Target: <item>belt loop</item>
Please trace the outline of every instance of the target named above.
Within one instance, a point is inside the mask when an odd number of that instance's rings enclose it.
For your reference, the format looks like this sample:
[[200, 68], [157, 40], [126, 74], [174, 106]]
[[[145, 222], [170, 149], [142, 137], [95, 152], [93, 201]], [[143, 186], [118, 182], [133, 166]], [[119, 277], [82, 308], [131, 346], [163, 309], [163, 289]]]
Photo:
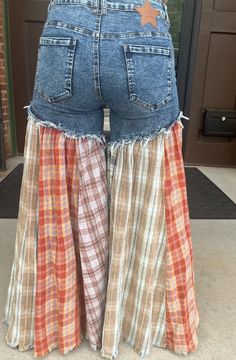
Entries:
[[101, 0], [102, 4], [102, 14], [107, 14], [107, 0]]
[[169, 24], [170, 21], [168, 13], [168, 8], [166, 4], [168, 1], [169, 0], [163, 0], [162, 3], [164, 9], [165, 17], [166, 20]]
[[97, 14], [98, 14], [99, 10], [98, 6], [99, 8], [99, 0], [93, 0], [93, 10], [92, 11]]
[[50, 8], [51, 8], [53, 1], [54, 0], [50, 0], [50, 1], [48, 5], [47, 13], [49, 13]]

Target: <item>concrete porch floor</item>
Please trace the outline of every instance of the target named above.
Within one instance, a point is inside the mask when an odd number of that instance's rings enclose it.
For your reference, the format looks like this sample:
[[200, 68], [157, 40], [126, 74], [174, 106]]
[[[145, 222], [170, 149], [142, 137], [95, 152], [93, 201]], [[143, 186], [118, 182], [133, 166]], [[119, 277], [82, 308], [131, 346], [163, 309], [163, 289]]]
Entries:
[[[196, 352], [188, 355], [189, 360], [236, 360], [236, 354], [236, 239], [236, 220], [191, 220], [191, 225], [196, 286], [196, 293], [199, 306], [200, 323], [198, 332], [199, 346]], [[6, 300], [11, 268], [13, 259], [17, 219], [0, 219], [0, 314], [2, 319]], [[236, 203], [236, 169], [231, 168], [196, 166], [228, 195]], [[21, 360], [34, 358], [33, 351], [21, 352], [8, 346], [5, 341], [6, 326], [0, 321], [0, 360]], [[66, 355], [66, 359], [98, 360], [102, 358], [99, 351], [94, 352], [85, 340], [80, 348]], [[154, 347], [148, 360], [172, 360], [180, 358], [169, 351]], [[121, 342], [117, 360], [140, 360], [139, 356], [127, 345]], [[7, 172], [0, 173], [0, 182], [18, 163], [23, 162], [23, 157], [19, 156], [7, 160]], [[46, 357], [50, 360], [62, 359], [62, 355], [58, 350], [54, 350]]]

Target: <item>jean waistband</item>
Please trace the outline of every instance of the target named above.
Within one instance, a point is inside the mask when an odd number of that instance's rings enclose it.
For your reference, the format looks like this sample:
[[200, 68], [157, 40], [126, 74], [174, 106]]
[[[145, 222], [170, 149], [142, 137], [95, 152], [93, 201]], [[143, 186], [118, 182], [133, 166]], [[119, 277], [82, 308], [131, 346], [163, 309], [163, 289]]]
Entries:
[[[48, 7], [48, 11], [51, 6], [58, 4], [67, 5], [84, 5], [90, 7], [96, 13], [106, 14], [107, 10], [118, 11], [136, 11], [135, 7], [144, 5], [145, 0], [111, 0], [113, 1], [105, 0], [50, 0]], [[167, 4], [168, 0], [150, 0], [148, 1], [156, 7], [164, 18], [169, 19], [168, 15]]]

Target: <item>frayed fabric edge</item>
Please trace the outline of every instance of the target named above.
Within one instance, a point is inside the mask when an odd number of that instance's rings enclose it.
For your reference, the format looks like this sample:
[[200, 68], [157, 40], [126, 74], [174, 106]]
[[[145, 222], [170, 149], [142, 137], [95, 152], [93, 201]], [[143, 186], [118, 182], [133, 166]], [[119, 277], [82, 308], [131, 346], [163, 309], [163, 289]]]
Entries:
[[[175, 351], [167, 346], [168, 345], [162, 346], [154, 344], [153, 343], [153, 347], [159, 349], [161, 349], [165, 351], [169, 351], [171, 353], [180, 357], [186, 357], [192, 352], [179, 351]], [[123, 337], [122, 342], [125, 344], [129, 346], [133, 349], [140, 359], [148, 358], [150, 355], [150, 351], [148, 352], [142, 351], [138, 351], [132, 343], [124, 338]], [[117, 349], [111, 353], [109, 353], [102, 348], [100, 352], [101, 356], [101, 357], [109, 359], [114, 360], [117, 358], [118, 354], [118, 349]]]
[[108, 354], [105, 350], [101, 349], [100, 351], [101, 357], [109, 359], [114, 360], [117, 358], [118, 354], [118, 350], [117, 350], [113, 353], [112, 354]]
[[141, 143], [145, 147], [151, 139], [152, 140], [163, 133], [164, 138], [168, 137], [173, 127], [176, 123], [180, 124], [183, 129], [185, 127], [184, 126], [181, 120], [181, 118], [185, 118], [185, 119], [189, 120], [189, 118], [183, 115], [183, 111], [179, 111], [179, 114], [176, 120], [171, 123], [169, 127], [164, 127], [155, 131], [155, 130], [149, 135], [139, 136], [135, 136], [131, 139], [123, 139], [119, 140], [111, 141], [107, 143], [107, 147], [112, 151], [116, 150], [116, 149], [124, 146], [125, 145], [134, 145], [137, 141]]
[[[20, 346], [20, 345], [19, 341], [14, 342], [16, 343], [10, 342], [7, 338], [7, 336], [5, 336], [5, 340], [8, 346], [12, 348], [17, 349], [22, 352], [23, 352], [34, 349], [34, 344], [30, 343], [29, 344], [24, 346], [25, 347]], [[5, 326], [9, 327], [9, 323], [5, 317], [2, 317], [1, 321]]]
[[106, 145], [106, 138], [104, 134], [94, 134], [90, 133], [84, 134], [76, 134], [72, 131], [69, 131], [62, 126], [60, 122], [59, 125], [55, 125], [53, 122], [47, 121], [43, 121], [36, 116], [30, 109], [30, 105], [29, 105], [24, 107], [24, 108], [28, 108], [28, 118], [26, 119], [33, 121], [36, 126], [41, 127], [46, 127], [50, 128], [50, 127], [62, 132], [62, 133], [66, 138], [79, 140], [80, 139], [87, 139], [96, 140], [100, 142], [104, 145]]
[[15, 349], [19, 350], [20, 352], [24, 352], [29, 351], [34, 349], [34, 345], [32, 344], [30, 344], [24, 347], [20, 347], [20, 345], [18, 344], [13, 344], [5, 339], [8, 346]]

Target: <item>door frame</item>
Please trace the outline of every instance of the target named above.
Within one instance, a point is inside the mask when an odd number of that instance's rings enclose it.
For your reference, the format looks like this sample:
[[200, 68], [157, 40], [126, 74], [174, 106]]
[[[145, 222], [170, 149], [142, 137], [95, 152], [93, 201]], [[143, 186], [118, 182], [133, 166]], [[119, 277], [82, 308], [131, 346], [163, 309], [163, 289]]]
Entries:
[[11, 144], [12, 150], [12, 156], [17, 156], [18, 154], [16, 134], [15, 116], [14, 105], [14, 100], [12, 80], [11, 56], [10, 45], [10, 40], [9, 17], [9, 7], [8, 0], [3, 0], [2, 5], [3, 27], [4, 52], [5, 67], [6, 75], [8, 90], [7, 92], [8, 96], [8, 109], [10, 137]]
[[[193, 86], [193, 81], [196, 62], [196, 58], [198, 42], [198, 38], [199, 34], [203, 0], [184, 0], [183, 7], [179, 52], [177, 72], [176, 76], [177, 78], [177, 84], [179, 99], [180, 108], [183, 112], [184, 116], [189, 117], [190, 112], [191, 98]], [[182, 122], [184, 126], [183, 133], [183, 143], [182, 148], [183, 158], [184, 158], [186, 146], [186, 141], [188, 130], [189, 120], [183, 118]]]

